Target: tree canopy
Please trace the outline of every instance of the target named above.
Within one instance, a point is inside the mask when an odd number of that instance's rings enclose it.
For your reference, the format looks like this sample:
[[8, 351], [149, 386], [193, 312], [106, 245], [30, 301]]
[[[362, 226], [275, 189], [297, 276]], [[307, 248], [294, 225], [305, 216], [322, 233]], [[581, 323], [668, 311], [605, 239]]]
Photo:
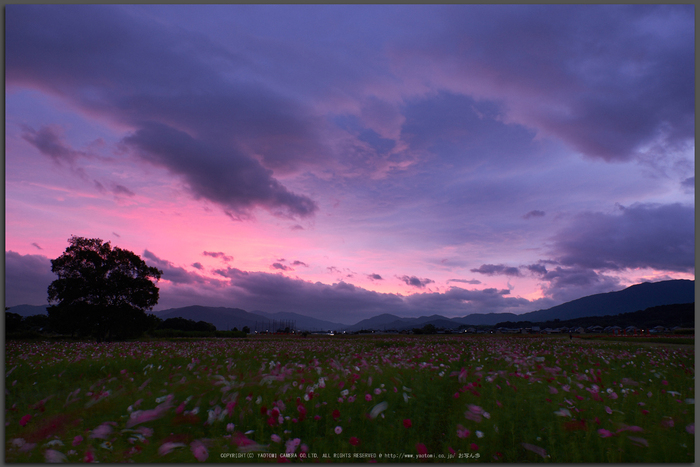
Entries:
[[58, 331], [81, 336], [91, 336], [100, 339], [119, 339], [136, 337], [156, 323], [151, 316], [145, 313], [158, 303], [159, 291], [154, 282], [160, 279], [163, 272], [154, 267], [150, 267], [137, 255], [130, 251], [111, 246], [109, 242], [103, 243], [102, 239], [93, 239], [73, 236], [67, 241], [71, 244], [59, 258], [52, 260], [52, 271], [59, 276], [48, 288], [48, 300], [53, 306], [47, 308], [52, 328]]

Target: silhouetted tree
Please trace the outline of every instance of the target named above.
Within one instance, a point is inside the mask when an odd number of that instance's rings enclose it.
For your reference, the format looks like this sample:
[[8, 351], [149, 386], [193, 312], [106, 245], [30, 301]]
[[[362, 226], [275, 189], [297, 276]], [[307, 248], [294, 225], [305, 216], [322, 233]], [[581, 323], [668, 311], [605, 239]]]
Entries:
[[21, 330], [23, 320], [22, 316], [16, 313], [6, 311], [5, 318], [5, 333], [12, 333]]
[[162, 271], [148, 265], [133, 252], [116, 247], [112, 248], [109, 242], [105, 243], [101, 240], [73, 236], [68, 240], [70, 245], [60, 257], [52, 261], [52, 271], [59, 276], [48, 288], [48, 303], [57, 303], [47, 309], [51, 326], [56, 331], [81, 336], [91, 336], [101, 339], [123, 339], [137, 336], [154, 325], [154, 320], [145, 313], [158, 303], [159, 290], [152, 281], [161, 279]]
[[244, 326], [241, 330], [247, 334], [251, 333], [250, 332], [250, 328], [248, 326]]

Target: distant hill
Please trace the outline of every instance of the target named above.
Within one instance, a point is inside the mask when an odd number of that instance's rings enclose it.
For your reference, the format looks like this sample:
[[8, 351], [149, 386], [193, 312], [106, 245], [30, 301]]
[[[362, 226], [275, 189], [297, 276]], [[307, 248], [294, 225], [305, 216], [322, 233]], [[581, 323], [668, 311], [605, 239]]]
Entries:
[[639, 328], [652, 328], [656, 326], [663, 326], [669, 328], [677, 326], [685, 328], [694, 328], [695, 307], [693, 302], [684, 304], [675, 304], [652, 307], [639, 311], [612, 315], [580, 317], [567, 320], [552, 320], [536, 322], [524, 321], [513, 322], [509, 321], [497, 323], [497, 327], [517, 328], [538, 326], [542, 329], [548, 328], [573, 327], [586, 327], [597, 325], [604, 327], [611, 326], [619, 326], [623, 328], [633, 325]]
[[309, 331], [320, 331], [343, 330], [347, 328], [347, 325], [337, 323], [318, 319], [301, 315], [293, 312], [286, 312], [270, 313], [258, 311], [253, 311], [252, 313], [263, 316], [269, 320], [283, 320], [294, 321], [297, 329]]
[[491, 326], [504, 322], [517, 322], [521, 321], [540, 322], [557, 319], [561, 321], [584, 317], [614, 315], [633, 312], [659, 306], [694, 302], [694, 280], [671, 280], [652, 283], [644, 283], [633, 285], [620, 291], [592, 295], [575, 300], [547, 309], [530, 312], [518, 315], [511, 313], [472, 314], [457, 318], [448, 318], [438, 315], [416, 318], [402, 318], [392, 315], [383, 315], [363, 320], [347, 328], [351, 331], [366, 329], [382, 330], [387, 329], [404, 330], [423, 326], [428, 324], [449, 329], [457, 329], [461, 325], [477, 326], [482, 325]]
[[240, 331], [245, 325], [254, 330], [256, 321], [261, 322], [267, 318], [238, 308], [212, 307], [196, 306], [168, 309], [152, 313], [164, 320], [170, 318], [174, 318], [179, 317], [196, 321], [202, 321], [210, 323], [216, 326], [217, 330], [229, 330], [237, 327]]
[[[161, 319], [180, 317], [197, 321], [204, 321], [215, 325], [218, 330], [229, 330], [235, 328], [241, 331], [244, 326], [248, 326], [251, 330], [255, 330], [256, 323], [261, 326], [265, 323], [276, 321], [295, 321], [296, 328], [300, 330], [315, 331], [340, 330], [345, 329], [345, 325], [317, 319], [289, 312], [273, 313], [259, 312], [250, 312], [237, 308], [196, 306], [187, 306], [189, 307], [174, 308], [153, 313]], [[276, 331], [270, 328], [271, 332]]]
[[10, 307], [6, 311], [11, 313], [15, 313], [21, 316], [25, 317], [35, 315], [48, 315], [47, 310], [48, 305], [39, 305], [41, 306], [24, 304]]
[[[671, 280], [652, 283], [644, 283], [633, 285], [620, 291], [592, 295], [568, 302], [548, 309], [535, 311], [518, 315], [517, 321], [545, 321], [553, 319], [565, 320], [589, 316], [602, 316], [633, 312], [657, 306], [675, 304], [690, 303], [695, 301], [694, 280]], [[509, 318], [501, 321], [516, 321]]]

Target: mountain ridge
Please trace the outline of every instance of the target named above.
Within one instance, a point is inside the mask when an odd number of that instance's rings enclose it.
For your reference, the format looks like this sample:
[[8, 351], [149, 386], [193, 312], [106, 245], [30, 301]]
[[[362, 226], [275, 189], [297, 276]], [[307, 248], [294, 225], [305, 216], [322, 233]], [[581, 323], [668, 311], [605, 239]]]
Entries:
[[[220, 330], [248, 327], [252, 330], [266, 322], [287, 320], [295, 322], [297, 329], [313, 331], [358, 331], [364, 329], [380, 330], [384, 329], [405, 330], [432, 324], [437, 327], [456, 329], [464, 325], [494, 325], [504, 321], [516, 322], [523, 321], [538, 322], [556, 319], [565, 320], [584, 317], [614, 315], [633, 312], [657, 306], [695, 302], [695, 280], [681, 279], [634, 284], [622, 290], [586, 296], [546, 309], [537, 310], [517, 315], [512, 313], [475, 313], [461, 317], [449, 318], [439, 315], [404, 318], [387, 313], [364, 319], [351, 326], [289, 312], [270, 313], [257, 310], [252, 313], [239, 308], [217, 307], [210, 307], [195, 305], [152, 312], [162, 319], [178, 317], [212, 323]], [[7, 310], [25, 316], [36, 314], [46, 314], [46, 306], [18, 305]]]

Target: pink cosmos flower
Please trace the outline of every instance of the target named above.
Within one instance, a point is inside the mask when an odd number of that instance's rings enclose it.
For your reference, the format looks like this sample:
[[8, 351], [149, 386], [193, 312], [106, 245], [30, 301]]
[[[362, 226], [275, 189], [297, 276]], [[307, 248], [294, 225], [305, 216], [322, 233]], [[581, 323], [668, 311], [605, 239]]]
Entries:
[[83, 460], [84, 463], [93, 463], [95, 459], [92, 450], [90, 449], [85, 452]]
[[604, 429], [600, 428], [602, 429], [598, 429], [598, 432], [601, 437], [605, 438], [614, 436], [616, 435], [608, 430]]
[[113, 430], [111, 426], [107, 423], [103, 423], [91, 432], [89, 436], [90, 438], [101, 439], [107, 439]]
[[425, 445], [421, 443], [417, 443], [416, 445], [416, 449], [419, 455], [420, 454], [426, 454], [428, 453], [427, 449]]
[[479, 446], [477, 444], [473, 443], [470, 444], [470, 449], [476, 451], [480, 450], [479, 449]]
[[29, 421], [31, 419], [31, 415], [27, 414], [20, 419], [19, 424], [22, 426], [26, 426], [26, 425]]
[[281, 437], [276, 434], [272, 434], [271, 436], [271, 440], [276, 443], [280, 443], [281, 441]]
[[467, 428], [466, 430], [462, 425], [457, 425], [457, 434], [459, 438], [467, 438], [469, 435], [470, 437], [470, 432]]
[[686, 431], [690, 434], [694, 434], [694, 423], [692, 423], [686, 426]]
[[342, 427], [338, 426], [336, 426], [334, 430], [336, 434], [341, 434], [343, 430], [342, 431]]
[[605, 406], [605, 409], [606, 413], [611, 414], [612, 414], [612, 410], [609, 406]]
[[300, 439], [298, 438], [294, 438], [296, 439], [289, 440], [285, 443], [286, 447], [286, 451], [287, 453], [291, 453], [295, 452], [298, 447], [300, 443]]
[[233, 432], [234, 428], [235, 430], [235, 425], [232, 423], [228, 423], [226, 428], [228, 432]]
[[404, 419], [403, 422], [404, 427], [406, 428], [410, 428], [412, 425], [412, 423], [410, 419]]
[[354, 446], [356, 446], [360, 444], [360, 440], [356, 437], [352, 437], [349, 439], [349, 443]]
[[185, 444], [181, 443], [166, 442], [161, 445], [158, 450], [159, 455], [162, 456], [166, 455], [176, 448], [185, 446]]
[[83, 440], [83, 437], [79, 435], [77, 436], [75, 436], [73, 442], [72, 440], [72, 445], [75, 446], [79, 445]]
[[371, 401], [372, 399], [372, 397], [368, 392], [365, 396], [365, 400], [367, 401]]
[[638, 446], [643, 446], [648, 447], [648, 443], [646, 439], [637, 437], [631, 437], [632, 436], [628, 437], [628, 439]]
[[548, 457], [547, 456], [547, 453], [545, 449], [537, 446], [526, 443], [521, 443], [521, 444], [524, 448], [533, 452], [539, 455], [544, 458]]
[[66, 456], [62, 453], [58, 451], [51, 449], [47, 449], [45, 452], [45, 459], [47, 463], [61, 463], [66, 461]]
[[208, 457], [208, 451], [202, 442], [197, 439], [190, 444], [191, 450], [196, 459], [200, 462], [205, 462]]

